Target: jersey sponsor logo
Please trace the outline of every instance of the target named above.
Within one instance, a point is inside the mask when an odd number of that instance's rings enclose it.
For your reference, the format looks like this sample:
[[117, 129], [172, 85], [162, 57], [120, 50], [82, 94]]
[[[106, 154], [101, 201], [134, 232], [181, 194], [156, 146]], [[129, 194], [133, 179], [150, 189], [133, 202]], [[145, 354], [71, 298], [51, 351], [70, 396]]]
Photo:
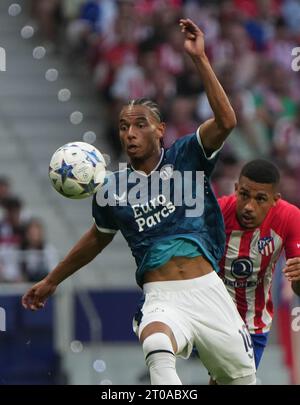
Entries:
[[174, 166], [171, 164], [165, 164], [160, 170], [160, 177], [162, 180], [166, 180], [170, 179], [173, 175], [174, 170]]
[[266, 256], [272, 255], [275, 249], [275, 246], [273, 237], [269, 236], [268, 237], [264, 237], [259, 240], [258, 243], [258, 249], [260, 254]]
[[235, 288], [242, 288], [255, 287], [262, 283], [262, 279], [258, 279], [257, 281], [237, 280], [230, 280], [226, 278], [224, 278], [223, 281], [226, 286], [229, 286]]
[[134, 213], [134, 218], [138, 226], [138, 231], [141, 232], [146, 228], [151, 228], [156, 225], [160, 223], [163, 219], [168, 217], [172, 213], [177, 209], [170, 200], [169, 202], [163, 194], [160, 194], [152, 199], [145, 204], [136, 204], [131, 207]]
[[245, 279], [249, 277], [253, 272], [253, 264], [250, 258], [246, 257], [245, 257], [234, 259], [231, 265], [231, 273], [234, 278], [239, 279]]

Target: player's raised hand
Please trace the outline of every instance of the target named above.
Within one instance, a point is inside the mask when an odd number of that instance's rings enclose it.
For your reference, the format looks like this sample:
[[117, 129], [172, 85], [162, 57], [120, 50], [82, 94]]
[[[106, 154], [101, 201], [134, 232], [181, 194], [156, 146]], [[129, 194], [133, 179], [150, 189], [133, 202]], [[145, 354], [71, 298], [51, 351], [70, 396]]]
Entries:
[[300, 257], [296, 257], [287, 260], [285, 268], [283, 270], [284, 275], [286, 276], [289, 281], [299, 281], [300, 279]]
[[56, 285], [50, 283], [46, 278], [36, 284], [31, 288], [28, 291], [22, 298], [22, 304], [25, 309], [30, 309], [34, 311], [43, 308], [45, 304], [47, 298], [54, 293], [56, 289]]
[[184, 47], [186, 51], [191, 57], [202, 56], [205, 54], [204, 34], [196, 24], [192, 20], [188, 19], [180, 19], [179, 23], [181, 30], [185, 36]]

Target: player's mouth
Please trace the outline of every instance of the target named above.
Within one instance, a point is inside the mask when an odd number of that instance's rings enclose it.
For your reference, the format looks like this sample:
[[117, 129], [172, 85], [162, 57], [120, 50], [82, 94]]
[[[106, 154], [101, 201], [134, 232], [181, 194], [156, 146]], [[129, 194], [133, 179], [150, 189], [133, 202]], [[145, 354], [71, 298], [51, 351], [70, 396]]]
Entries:
[[242, 220], [245, 225], [249, 225], [254, 224], [252, 223], [256, 220], [255, 219], [252, 215], [246, 214], [242, 214]]
[[139, 148], [138, 145], [130, 144], [132, 145], [128, 145], [127, 147], [127, 151], [131, 153], [136, 152], [137, 149]]

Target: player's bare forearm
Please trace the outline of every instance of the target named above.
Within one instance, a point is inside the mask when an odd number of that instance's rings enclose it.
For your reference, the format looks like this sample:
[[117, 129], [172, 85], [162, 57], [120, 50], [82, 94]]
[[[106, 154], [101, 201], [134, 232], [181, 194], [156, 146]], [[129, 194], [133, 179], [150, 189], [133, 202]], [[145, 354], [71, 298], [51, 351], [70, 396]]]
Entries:
[[216, 124], [222, 129], [228, 131], [232, 130], [236, 123], [236, 119], [235, 114], [228, 98], [224, 90], [216, 76], [210, 64], [206, 55], [200, 55], [193, 58], [196, 67], [201, 76], [206, 93], [211, 107], [214, 113]]
[[22, 298], [22, 304], [26, 309], [30, 309], [34, 311], [43, 308], [47, 299], [54, 293], [59, 283], [66, 279], [97, 256], [112, 239], [114, 235], [108, 234], [100, 233], [94, 225], [77, 243], [69, 253], [49, 275], [29, 289]]
[[285, 268], [284, 266], [283, 272], [285, 276], [291, 283], [292, 288], [295, 294], [299, 296], [300, 296], [300, 257], [295, 257], [293, 258], [289, 258], [286, 263]]
[[182, 19], [180, 22], [181, 29], [185, 36], [184, 48], [192, 59], [200, 76], [204, 86], [209, 102], [214, 114], [214, 118], [208, 120], [201, 125], [201, 138], [203, 145], [206, 149], [218, 149], [224, 141], [236, 124], [236, 116], [228, 98], [224, 90], [216, 76], [206, 55], [204, 43], [204, 35], [198, 26], [188, 19]]
[[300, 282], [300, 257], [296, 257], [292, 258], [289, 258], [286, 262], [286, 264], [283, 270], [283, 272], [285, 276], [291, 282]]
[[68, 254], [45, 279], [52, 284], [57, 285], [94, 259], [110, 242], [114, 236], [112, 234], [108, 234], [100, 233], [94, 224], [91, 229], [87, 231], [71, 250]]
[[293, 281], [292, 284], [292, 288], [294, 293], [298, 296], [300, 296], [300, 281]]

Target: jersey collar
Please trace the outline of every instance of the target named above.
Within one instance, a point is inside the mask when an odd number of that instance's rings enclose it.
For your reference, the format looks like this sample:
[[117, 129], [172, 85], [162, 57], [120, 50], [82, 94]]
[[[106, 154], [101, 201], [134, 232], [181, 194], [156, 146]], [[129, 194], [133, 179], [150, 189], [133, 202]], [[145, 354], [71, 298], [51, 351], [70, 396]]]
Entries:
[[161, 148], [161, 153], [159, 161], [153, 170], [148, 174], [146, 174], [142, 171], [137, 170], [130, 164], [128, 165], [131, 170], [145, 177], [147, 177], [151, 176], [151, 174], [157, 170], [161, 164], [164, 157], [165, 151], [165, 149], [163, 148]]

